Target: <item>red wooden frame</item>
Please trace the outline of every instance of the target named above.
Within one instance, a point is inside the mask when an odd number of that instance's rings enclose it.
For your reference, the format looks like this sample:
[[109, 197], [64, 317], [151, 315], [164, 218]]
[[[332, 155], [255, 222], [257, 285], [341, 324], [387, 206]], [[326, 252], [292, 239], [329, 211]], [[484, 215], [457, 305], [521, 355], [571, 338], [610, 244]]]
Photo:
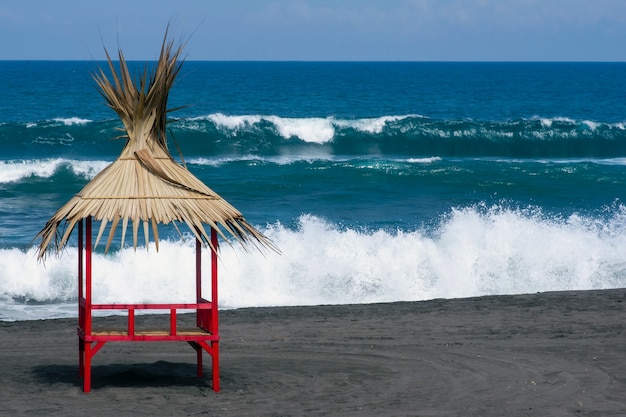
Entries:
[[[79, 337], [79, 373], [83, 381], [83, 392], [91, 392], [91, 362], [94, 355], [108, 342], [186, 341], [195, 349], [197, 356], [197, 375], [202, 378], [203, 372], [202, 355], [204, 350], [212, 357], [212, 387], [217, 393], [220, 389], [219, 370], [219, 345], [217, 294], [217, 258], [218, 242], [216, 229], [211, 229], [211, 242], [213, 246], [211, 253], [211, 299], [204, 298], [202, 294], [201, 242], [196, 238], [196, 303], [158, 304], [93, 304], [92, 299], [92, 219], [87, 216], [83, 232], [83, 219], [78, 223], [78, 326], [77, 333]], [[128, 323], [125, 329], [93, 329], [93, 310], [126, 310], [128, 314]], [[136, 327], [135, 310], [169, 310], [169, 328], [164, 329], [138, 330]], [[177, 325], [177, 314], [179, 310], [196, 310], [196, 327], [189, 329], [179, 329]]]

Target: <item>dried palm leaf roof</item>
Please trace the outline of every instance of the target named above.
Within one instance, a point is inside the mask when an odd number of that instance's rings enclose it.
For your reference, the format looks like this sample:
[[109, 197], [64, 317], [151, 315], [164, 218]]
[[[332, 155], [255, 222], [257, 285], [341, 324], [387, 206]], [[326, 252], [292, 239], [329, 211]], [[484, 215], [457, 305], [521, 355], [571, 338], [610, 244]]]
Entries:
[[38, 251], [39, 259], [43, 258], [50, 247], [54, 247], [57, 253], [65, 246], [74, 227], [82, 219], [89, 217], [101, 222], [96, 242], [97, 246], [107, 226], [111, 222], [106, 248], [107, 252], [120, 223], [122, 247], [130, 220], [133, 233], [133, 245], [137, 247], [140, 224], [142, 223], [146, 246], [148, 247], [150, 228], [158, 251], [158, 224], [175, 224], [185, 222], [195, 237], [205, 244], [211, 245], [210, 236], [204, 225], [214, 228], [225, 240], [229, 234], [245, 247], [249, 245], [276, 249], [270, 241], [246, 221], [240, 212], [202, 182], [183, 166], [173, 160], [167, 148], [166, 131], [167, 101], [169, 92], [182, 65], [180, 57], [184, 44], [176, 47], [166, 34], [162, 46], [159, 59], [149, 78], [147, 68], [139, 78], [138, 84], [134, 83], [122, 51], [118, 50], [119, 60], [119, 75], [111, 58], [105, 48], [108, 65], [112, 75], [110, 80], [101, 68], [93, 77], [107, 103], [119, 116], [123, 124], [127, 140], [120, 156], [97, 175], [77, 194], [57, 211], [35, 238], [41, 240]]

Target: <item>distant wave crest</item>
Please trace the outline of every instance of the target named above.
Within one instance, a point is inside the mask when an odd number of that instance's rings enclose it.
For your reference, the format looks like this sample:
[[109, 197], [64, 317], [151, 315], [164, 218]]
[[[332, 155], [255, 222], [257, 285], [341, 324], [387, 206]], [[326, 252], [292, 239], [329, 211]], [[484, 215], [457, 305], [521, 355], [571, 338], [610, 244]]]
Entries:
[[[378, 154], [421, 156], [433, 155], [451, 156], [562, 157], [623, 157], [626, 147], [626, 123], [609, 123], [587, 120], [576, 120], [564, 117], [544, 118], [540, 117], [505, 121], [452, 120], [438, 120], [415, 114], [382, 116], [373, 118], [345, 119], [326, 117], [289, 118], [272, 115], [243, 115], [239, 116], [218, 113], [200, 117], [180, 120], [173, 127], [181, 133], [200, 134], [208, 133], [217, 144], [213, 148], [216, 153], [245, 153], [261, 155], [286, 154], [312, 150], [311, 146], [326, 148], [333, 155]], [[308, 148], [297, 148], [300, 144]]]
[[[269, 124], [279, 136], [285, 139], [297, 138], [305, 142], [322, 144], [332, 141], [340, 129], [350, 129], [373, 134], [380, 134], [388, 123], [411, 117], [421, 117], [416, 115], [396, 116], [385, 116], [373, 118], [365, 118], [352, 120], [342, 119], [337, 119], [333, 117], [320, 117], [298, 118], [282, 117], [274, 115], [252, 115], [234, 116], [217, 113], [206, 116], [188, 119], [192, 122], [206, 120], [213, 122], [221, 130], [234, 134], [244, 131], [262, 128], [263, 123]], [[185, 127], [191, 127], [188, 123]]]
[[71, 160], [60, 158], [53, 158], [50, 159], [16, 160], [0, 161], [0, 184], [4, 183], [17, 182], [32, 177], [49, 178], [56, 174], [58, 170], [64, 167], [70, 170], [74, 175], [83, 177], [87, 179], [91, 179], [109, 163], [105, 161], [85, 161]]
[[[230, 115], [216, 113], [208, 115], [171, 120], [168, 132], [187, 158], [222, 158], [250, 156], [264, 158], [322, 159], [355, 155], [411, 158], [446, 157], [563, 158], [623, 158], [626, 154], [626, 122], [612, 123], [563, 117], [539, 117], [502, 121], [458, 120], [434, 119], [417, 114], [391, 115], [370, 118], [306, 117], [284, 117], [276, 115]], [[69, 152], [85, 154], [95, 157], [108, 154], [113, 158], [120, 153], [123, 142], [109, 140], [119, 136], [119, 123], [114, 120], [94, 122], [76, 118], [31, 123], [6, 123], [0, 126], [0, 139], [6, 156], [28, 155], [65, 157]]]

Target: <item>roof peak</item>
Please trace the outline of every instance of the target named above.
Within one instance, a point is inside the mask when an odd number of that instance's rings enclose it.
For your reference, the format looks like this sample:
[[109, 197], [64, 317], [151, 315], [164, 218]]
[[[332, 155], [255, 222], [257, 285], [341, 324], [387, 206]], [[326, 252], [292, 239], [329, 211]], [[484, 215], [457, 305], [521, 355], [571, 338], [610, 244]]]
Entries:
[[101, 67], [93, 77], [107, 103], [118, 115], [123, 123], [128, 141], [124, 151], [131, 153], [137, 150], [147, 148], [153, 151], [160, 149], [170, 154], [167, 148], [166, 124], [167, 114], [173, 110], [167, 110], [167, 103], [170, 90], [184, 62], [180, 58], [185, 44], [175, 45], [174, 40], [169, 38], [167, 29], [160, 49], [160, 55], [155, 67], [149, 73], [147, 65], [138, 80], [132, 77], [122, 50], [118, 49], [118, 65], [117, 69], [108, 51], [105, 49], [108, 66], [111, 73], [110, 79]]
[[205, 244], [211, 246], [210, 234], [203, 225], [216, 229], [222, 238], [233, 237], [245, 247], [251, 242], [253, 246], [277, 249], [266, 237], [249, 224], [238, 210], [204, 184], [183, 166], [174, 161], [167, 148], [166, 128], [167, 102], [170, 89], [182, 66], [180, 59], [184, 44], [176, 46], [166, 30], [159, 59], [154, 69], [149, 74], [147, 67], [137, 81], [133, 81], [122, 51], [118, 50], [119, 62], [117, 71], [109, 53], [105, 50], [111, 77], [107, 77], [102, 67], [94, 78], [108, 104], [118, 115], [125, 127], [127, 141], [119, 158], [99, 173], [77, 194], [55, 213], [35, 238], [41, 238], [38, 258], [43, 258], [49, 246], [55, 246], [58, 253], [66, 244], [73, 228], [80, 220], [90, 217], [101, 222], [96, 244], [110, 222], [109, 235], [105, 251], [109, 248], [118, 226], [122, 224], [122, 245], [128, 222], [132, 223], [134, 248], [137, 248], [139, 223], [143, 223], [146, 246], [148, 246], [150, 228], [158, 251], [158, 224], [186, 223], [193, 235]]

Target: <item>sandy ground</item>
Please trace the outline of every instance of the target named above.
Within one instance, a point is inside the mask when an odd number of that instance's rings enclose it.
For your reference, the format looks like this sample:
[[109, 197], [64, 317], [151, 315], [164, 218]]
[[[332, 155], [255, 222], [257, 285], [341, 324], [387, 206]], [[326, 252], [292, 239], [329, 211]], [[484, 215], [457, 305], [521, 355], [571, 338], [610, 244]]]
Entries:
[[[14, 322], [0, 322], [0, 416], [83, 416], [89, 413], [95, 416], [292, 416], [626, 416], [626, 290], [615, 290], [547, 293], [526, 295], [366, 305], [240, 309], [221, 312], [221, 393], [210, 390], [210, 358], [205, 354], [205, 378], [199, 380], [195, 374], [195, 352], [184, 342], [158, 343], [108, 343], [93, 359], [92, 392], [84, 395], [78, 373], [76, 319]], [[123, 327], [123, 316], [102, 319]], [[145, 320], [161, 321], [161, 316], [149, 316]]]

